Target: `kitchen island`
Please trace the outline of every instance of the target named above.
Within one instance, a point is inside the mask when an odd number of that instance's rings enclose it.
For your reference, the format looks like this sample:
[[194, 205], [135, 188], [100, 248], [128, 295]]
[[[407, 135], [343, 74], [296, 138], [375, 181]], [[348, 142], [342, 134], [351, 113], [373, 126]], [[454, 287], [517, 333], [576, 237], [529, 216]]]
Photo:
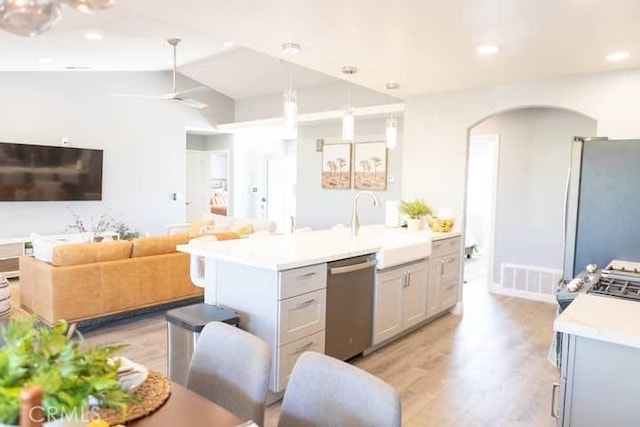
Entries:
[[[588, 294], [581, 294], [569, 305], [555, 321], [554, 326], [556, 331], [562, 333], [562, 348], [560, 372], [560, 383], [554, 386], [553, 402], [558, 402], [552, 408], [552, 412], [558, 419], [558, 426], [577, 426], [584, 427], [609, 425], [614, 426], [638, 425], [640, 418], [640, 409], [636, 400], [640, 390], [640, 368], [637, 363], [640, 358], [640, 305], [638, 301]], [[555, 395], [556, 388], [559, 388], [559, 395]]]
[[[273, 350], [273, 365], [269, 388], [275, 394], [285, 389], [290, 373], [299, 354], [307, 350], [324, 352], [327, 303], [327, 263], [375, 253], [375, 267], [378, 271], [400, 268], [407, 263], [422, 262], [424, 266], [424, 279], [419, 308], [425, 315], [412, 318], [418, 321], [426, 320], [427, 280], [428, 260], [432, 250], [431, 232], [410, 233], [405, 229], [363, 225], [358, 236], [351, 236], [349, 228], [282, 235], [257, 236], [244, 239], [223, 241], [192, 240], [189, 245], [178, 246], [178, 250], [190, 253], [192, 257], [192, 276], [195, 282], [205, 287], [205, 303], [220, 305], [235, 310], [241, 317], [241, 327], [262, 338]], [[461, 253], [459, 234], [448, 233], [438, 239], [438, 245], [455, 238], [455, 245], [451, 247], [459, 260]], [[457, 283], [454, 291], [456, 297], [446, 302], [455, 306], [458, 288]], [[446, 275], [445, 263], [438, 272]], [[459, 269], [459, 263], [451, 263], [451, 268]], [[414, 281], [402, 282], [406, 287]]]

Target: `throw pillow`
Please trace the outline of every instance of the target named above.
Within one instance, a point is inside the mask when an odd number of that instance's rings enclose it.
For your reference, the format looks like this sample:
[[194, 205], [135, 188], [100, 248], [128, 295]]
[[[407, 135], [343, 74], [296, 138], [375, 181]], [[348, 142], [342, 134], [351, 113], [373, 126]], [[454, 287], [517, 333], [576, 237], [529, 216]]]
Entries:
[[188, 233], [189, 237], [196, 237], [200, 235], [203, 228], [212, 226], [214, 225], [214, 221], [210, 219], [208, 220], [204, 220], [191, 222], [189, 226], [189, 230]]
[[247, 224], [242, 224], [238, 226], [236, 226], [231, 230], [235, 233], [236, 233], [241, 236], [245, 236], [250, 234], [253, 233], [254, 229], [253, 230], [253, 225], [249, 223], [245, 223]]

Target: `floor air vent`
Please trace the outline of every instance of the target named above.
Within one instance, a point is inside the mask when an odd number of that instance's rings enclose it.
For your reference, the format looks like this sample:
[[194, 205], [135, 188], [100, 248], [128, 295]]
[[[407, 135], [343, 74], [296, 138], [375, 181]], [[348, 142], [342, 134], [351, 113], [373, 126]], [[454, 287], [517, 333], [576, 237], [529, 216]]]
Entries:
[[532, 299], [548, 301], [554, 301], [556, 285], [562, 276], [562, 271], [541, 267], [503, 263], [501, 266], [501, 276], [499, 293]]

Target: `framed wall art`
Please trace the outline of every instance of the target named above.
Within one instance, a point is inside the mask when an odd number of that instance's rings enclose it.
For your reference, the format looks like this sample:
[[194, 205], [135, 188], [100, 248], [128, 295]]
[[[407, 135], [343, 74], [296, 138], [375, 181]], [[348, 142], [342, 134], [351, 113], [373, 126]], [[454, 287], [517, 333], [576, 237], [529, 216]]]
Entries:
[[373, 190], [375, 191], [386, 190], [387, 182], [387, 150], [385, 142], [368, 142], [366, 143], [356, 143], [354, 146], [354, 188], [360, 190]]
[[323, 146], [322, 167], [322, 188], [329, 189], [351, 189], [351, 144], [341, 144], [326, 144]]

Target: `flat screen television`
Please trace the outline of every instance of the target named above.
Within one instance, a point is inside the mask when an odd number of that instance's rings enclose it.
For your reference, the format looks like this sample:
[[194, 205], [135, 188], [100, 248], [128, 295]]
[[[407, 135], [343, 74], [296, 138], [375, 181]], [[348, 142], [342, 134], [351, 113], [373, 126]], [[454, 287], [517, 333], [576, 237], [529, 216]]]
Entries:
[[0, 201], [69, 201], [102, 200], [102, 191], [103, 150], [50, 146], [10, 143], [0, 143]]

